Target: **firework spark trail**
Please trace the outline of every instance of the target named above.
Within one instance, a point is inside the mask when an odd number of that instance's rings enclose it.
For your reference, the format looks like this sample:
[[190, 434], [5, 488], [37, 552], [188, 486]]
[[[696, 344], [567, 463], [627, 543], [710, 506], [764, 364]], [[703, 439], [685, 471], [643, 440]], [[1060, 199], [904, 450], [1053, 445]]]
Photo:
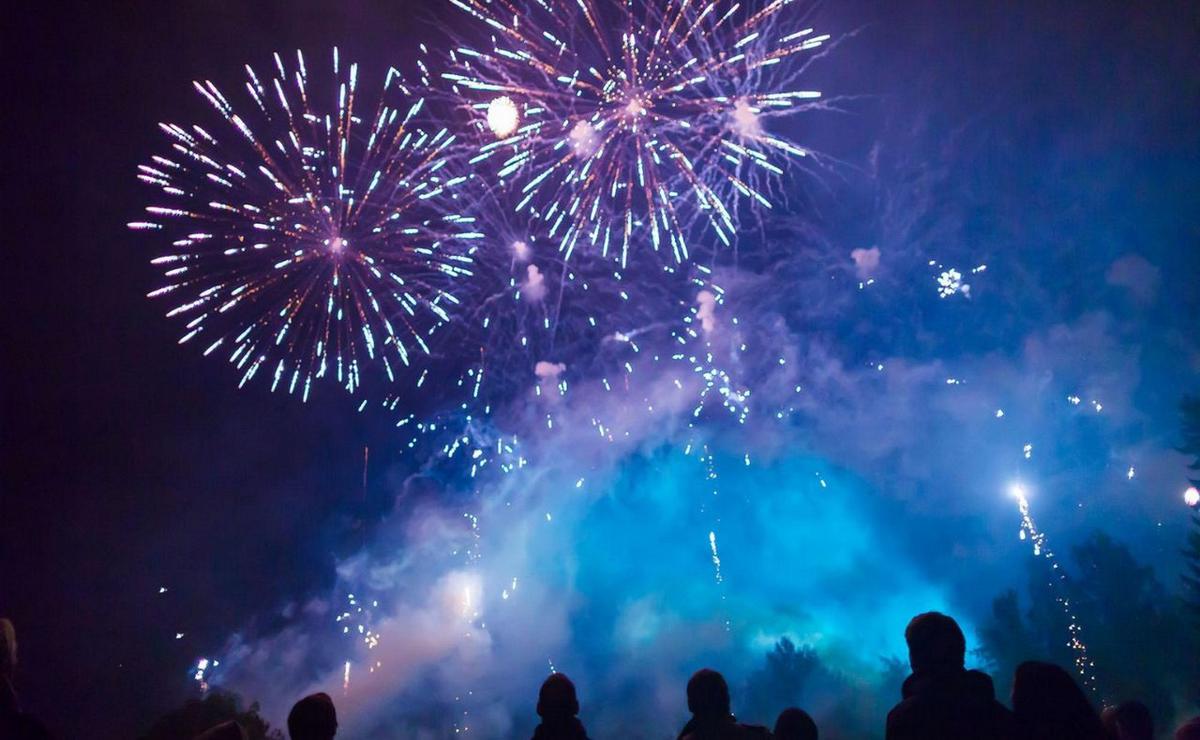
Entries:
[[1037, 528], [1030, 512], [1030, 507], [1023, 486], [1016, 484], [1011, 487], [1011, 494], [1016, 498], [1021, 519], [1020, 539], [1031, 541], [1034, 556], [1046, 559], [1050, 565], [1051, 575], [1056, 579], [1049, 584], [1052, 588], [1059, 589], [1060, 594], [1055, 599], [1068, 623], [1068, 645], [1074, 653], [1074, 665], [1085, 687], [1094, 693], [1097, 689], [1094, 671], [1094, 663], [1088, 654], [1087, 645], [1083, 642], [1082, 628], [1072, 608], [1069, 597], [1061, 594], [1066, 584], [1066, 575], [1057, 563], [1054, 553], [1047, 547], [1045, 534]]
[[[599, 255], [582, 253], [568, 261], [545, 236], [545, 230], [503, 206], [511, 201], [479, 184], [480, 195], [469, 212], [484, 236], [468, 249], [473, 275], [459, 284], [460, 307], [449, 326], [441, 330], [430, 377], [418, 379], [418, 386], [430, 382], [438, 388], [425, 390], [440, 397], [452, 393], [457, 400], [453, 413], [470, 418], [484, 418], [499, 410], [511, 410], [511, 401], [533, 394], [532, 403], [519, 410], [539, 409], [545, 412], [544, 425], [552, 425], [555, 410], [573, 382], [599, 380], [608, 392], [627, 384], [646, 343], [665, 352], [655, 360], [685, 363], [692, 367], [699, 361], [692, 346], [700, 340], [702, 327], [712, 320], [702, 312], [711, 312], [722, 299], [725, 291], [713, 282], [711, 269], [699, 264], [680, 265], [648, 250], [635, 253], [624, 268]], [[707, 380], [703, 393], [728, 393], [717, 380], [720, 370], [695, 370]], [[389, 396], [384, 403], [391, 409], [406, 413], [402, 395]], [[711, 352], [698, 355], [711, 363]], [[471, 181], [478, 184], [482, 177], [473, 174]]]
[[312, 90], [304, 56], [298, 51], [293, 70], [276, 53], [274, 77], [263, 78], [247, 64], [245, 89], [253, 105], [242, 114], [212, 81], [195, 82], [196, 91], [217, 111], [225, 133], [213, 133], [199, 125], [159, 124], [171, 143], [170, 151], [139, 167], [139, 179], [157, 188], [163, 199], [145, 209], [149, 220], [129, 223], [131, 229], [171, 233], [170, 249], [152, 261], [163, 268], [167, 283], [148, 295], [176, 301], [166, 315], [188, 319], [181, 342], [202, 341], [205, 355], [224, 348], [245, 383], [263, 368], [272, 373], [272, 389], [282, 386], [307, 398], [312, 382], [330, 374], [351, 393], [360, 387], [365, 364], [379, 362], [389, 381], [419, 353], [429, 353], [428, 336], [447, 320], [458, 300], [451, 291], [457, 279], [471, 275], [467, 246], [480, 236], [468, 218], [455, 213], [451, 200], [466, 177], [451, 175], [448, 156], [456, 136], [443, 127], [422, 128], [423, 93], [391, 68], [374, 107], [360, 99], [357, 65], [341, 62], [334, 48], [332, 100]]
[[800, 25], [789, 0], [774, 0], [757, 11], [727, 0], [669, 0], [665, 3], [632, 3], [621, 0], [545, 0], [519, 7], [510, 1], [449, 0], [492, 33], [491, 49], [462, 42], [451, 53], [455, 69], [442, 75], [492, 136], [471, 162], [494, 161], [501, 179], [513, 177], [523, 196], [516, 207], [545, 222], [551, 236], [567, 259], [581, 245], [626, 264], [636, 231], [647, 228], [655, 252], [668, 243], [674, 261], [690, 259], [687, 233], [694, 222], [704, 222], [723, 244], [731, 244], [739, 219], [729, 204], [743, 197], [762, 209], [773, 206], [764, 183], [783, 174], [783, 166], [812, 152], [766, 130], [767, 119], [824, 106], [819, 92], [798, 87], [798, 80], [828, 37]]

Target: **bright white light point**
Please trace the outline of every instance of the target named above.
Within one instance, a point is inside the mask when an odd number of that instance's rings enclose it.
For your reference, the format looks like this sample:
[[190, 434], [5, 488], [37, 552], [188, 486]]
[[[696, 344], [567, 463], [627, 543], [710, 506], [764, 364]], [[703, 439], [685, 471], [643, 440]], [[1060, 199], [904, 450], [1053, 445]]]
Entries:
[[995, 417], [997, 418], [1001, 418], [1005, 416], [1003, 409], [997, 409], [995, 413]]
[[1033, 447], [1032, 444], [1024, 444], [1023, 451], [1025, 459], [1030, 459], [1031, 457]]
[[545, 516], [546, 517], [546, 521], [550, 522], [552, 519], [552, 517], [550, 513], [548, 511]]
[[163, 586], [159, 588], [158, 592], [159, 594], [163, 594], [167, 592], [167, 587]]
[[180, 632], [175, 634], [175, 639], [178, 640], [182, 639], [184, 637], [184, 633]]
[[527, 279], [520, 286], [521, 297], [530, 302], [537, 302], [542, 300], [546, 296], [545, 278], [536, 265], [531, 264], [526, 267]]
[[1009, 492], [1012, 497], [1021, 500], [1025, 500], [1025, 488], [1019, 483], [1014, 483], [1009, 486]]
[[738, 136], [748, 139], [755, 139], [762, 136], [763, 132], [757, 109], [752, 106], [746, 99], [742, 98], [736, 101], [730, 116], [731, 127]]
[[512, 99], [506, 96], [502, 96], [494, 99], [489, 103], [487, 111], [487, 122], [490, 129], [499, 139], [507, 138], [517, 129], [519, 122], [519, 113], [516, 105]]
[[597, 150], [598, 138], [595, 128], [588, 122], [580, 119], [571, 129], [569, 136], [575, 154], [583, 159], [589, 157]]
[[1127, 473], [1127, 480], [1132, 480], [1135, 475], [1135, 470], [1133, 466], [1129, 466]]
[[1187, 488], [1183, 495], [1183, 499], [1186, 505], [1193, 507], [1200, 505], [1200, 490], [1193, 486], [1188, 488]]

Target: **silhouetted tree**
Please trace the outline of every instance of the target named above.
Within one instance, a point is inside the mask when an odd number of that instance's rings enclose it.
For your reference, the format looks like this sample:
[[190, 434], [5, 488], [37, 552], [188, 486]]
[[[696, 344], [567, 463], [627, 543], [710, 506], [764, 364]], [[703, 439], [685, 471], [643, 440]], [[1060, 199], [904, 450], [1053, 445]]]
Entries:
[[746, 700], [743, 712], [753, 721], [770, 724], [783, 708], [801, 704], [806, 686], [813, 677], [823, 672], [821, 661], [815, 650], [807, 645], [798, 647], [786, 636], [777, 642], [772, 650], [766, 654], [764, 667], [752, 673], [747, 683]]
[[742, 701], [734, 703], [741, 720], [771, 725], [784, 708], [796, 705], [807, 710], [817, 722], [822, 740], [864, 740], [877, 737], [887, 712], [900, 696], [901, 684], [909, 672], [907, 662], [899, 658], [885, 658], [877, 675], [869, 679], [852, 677], [829, 667], [812, 646], [798, 646], [786, 637], [778, 640], [772, 649], [764, 655], [764, 664], [749, 676]]
[[284, 740], [284, 736], [280, 730], [271, 730], [269, 724], [259, 715], [259, 706], [257, 702], [244, 709], [241, 697], [232, 691], [214, 689], [201, 699], [191, 699], [181, 706], [165, 714], [153, 723], [149, 731], [142, 735], [142, 740], [187, 740], [222, 722], [235, 719], [245, 730], [250, 740]]
[[1095, 664], [1095, 673], [1105, 698], [1114, 701], [1135, 698], [1144, 702], [1163, 727], [1173, 715], [1170, 678], [1174, 673], [1178, 646], [1171, 643], [1181, 638], [1174, 602], [1151, 568], [1137, 563], [1129, 549], [1102, 533], [1097, 533], [1071, 551], [1079, 577], [1074, 581], [1071, 595], [1076, 612], [1083, 621], [1084, 637]]
[[1180, 619], [1184, 627], [1183, 631], [1184, 643], [1181, 648], [1185, 679], [1192, 690], [1189, 696], [1192, 711], [1200, 710], [1200, 509], [1191, 514], [1191, 527], [1187, 537], [1187, 544], [1183, 552], [1185, 561], [1182, 575], [1183, 589]]
[[[1181, 617], [1185, 626], [1186, 644], [1182, 646], [1184, 663], [1191, 667], [1185, 678], [1193, 688], [1189, 697], [1195, 708], [1200, 708], [1200, 506], [1192, 512], [1190, 519], [1191, 524], [1183, 554], [1184, 561], [1181, 577], [1184, 608]], [[1189, 470], [1200, 471], [1200, 397], [1185, 397], [1181, 403], [1182, 421], [1182, 442], [1179, 451], [1190, 457]], [[1200, 487], [1200, 478], [1188, 478], [1192, 486]]]
[[[1200, 506], [1191, 516], [1192, 526], [1184, 552], [1185, 560], [1185, 568], [1182, 576], [1184, 587], [1184, 597], [1196, 622], [1200, 626]], [[1187, 397], [1181, 402], [1182, 420], [1182, 443], [1178, 451], [1192, 458], [1188, 470], [1200, 472], [1200, 397]], [[1190, 484], [1200, 488], [1200, 478], [1189, 478]]]
[[991, 618], [979, 627], [980, 647], [976, 652], [982, 657], [992, 672], [998, 696], [1007, 698], [1010, 694], [1012, 677], [1016, 666], [1033, 655], [1041, 655], [1045, 648], [1027, 626], [1025, 617], [1021, 613], [1020, 600], [1016, 591], [1009, 589], [993, 601]]
[[1181, 643], [1189, 639], [1179, 619], [1178, 600], [1169, 594], [1150, 568], [1138, 563], [1126, 546], [1099, 532], [1071, 550], [1073, 576], [1051, 588], [1045, 561], [1032, 559], [1028, 608], [1022, 614], [1018, 595], [1011, 590], [994, 599], [991, 618], [980, 625], [981, 653], [991, 663], [1000, 696], [1006, 695], [1017, 663], [1029, 659], [1049, 661], [1073, 671], [1074, 653], [1066, 646], [1067, 620], [1056, 598], [1067, 598], [1082, 630], [1082, 638], [1095, 665], [1095, 673], [1103, 700], [1139, 699], [1149, 706], [1157, 721], [1165, 726], [1173, 717], [1173, 696], [1186, 686], [1185, 667], [1179, 656]]
[[1050, 569], [1048, 561], [1034, 557], [1029, 563], [1026, 590], [1029, 606], [1022, 614], [1020, 597], [1016, 591], [1008, 590], [993, 600], [991, 618], [979, 626], [980, 643], [976, 652], [987, 666], [995, 685], [997, 696], [1007, 698], [1011, 692], [1012, 679], [1017, 665], [1031, 658], [1071, 667], [1074, 656], [1065, 638], [1070, 623], [1057, 599], [1070, 595], [1062, 593], [1064, 585], [1058, 578], [1058, 572]]
[[1191, 528], [1188, 534], [1184, 554], [1185, 563], [1183, 572], [1181, 576], [1184, 587], [1183, 596], [1189, 621], [1196, 632], [1200, 634], [1200, 508], [1191, 515]]

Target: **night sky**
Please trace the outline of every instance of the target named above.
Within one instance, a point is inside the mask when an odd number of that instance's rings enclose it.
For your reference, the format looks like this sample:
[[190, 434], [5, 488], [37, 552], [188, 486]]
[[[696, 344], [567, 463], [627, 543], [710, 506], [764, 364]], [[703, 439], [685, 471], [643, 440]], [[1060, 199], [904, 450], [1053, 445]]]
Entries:
[[[790, 435], [761, 428], [722, 448], [733, 463], [747, 443], [773, 449], [766, 472], [729, 485], [761, 490], [822, 470], [870, 503], [812, 509], [831, 527], [888, 533], [877, 549], [908, 564], [892, 581], [865, 573], [860, 589], [933, 594], [971, 619], [1020, 571], [1016, 515], [1002, 488], [1013, 475], [1035, 479], [1059, 493], [1038, 503], [1040, 522], [1065, 546], [1099, 527], [1112, 531], [1173, 582], [1184, 523], [1182, 458], [1175, 453], [1178, 398], [1200, 390], [1200, 300], [1195, 289], [1200, 260], [1200, 9], [1184, 2], [855, 2], [819, 7], [814, 24], [843, 41], [812, 73], [815, 88], [846, 96], [840, 113], [822, 114], [790, 133], [841, 162], [821, 184], [797, 177], [794, 217], [813, 225], [815, 259], [765, 267], [748, 254], [743, 273], [730, 272], [734, 304], [755, 317], [760, 346], [789, 347], [800, 375], [783, 379], [747, 362], [760, 388], [801, 381], [811, 387]], [[376, 76], [420, 39], [434, 44], [439, 22], [462, 22], [448, 7], [406, 3], [130, 3], [10, 18], [6, 60], [10, 132], [7, 138], [3, 473], [0, 495], [0, 611], [18, 625], [23, 702], [65, 737], [129, 737], [193, 690], [188, 670], [198, 656], [218, 654], [232, 635], [263, 650], [288, 622], [286, 605], [331, 598], [365, 542], [372, 559], [413, 542], [405, 504], [394, 502], [414, 464], [402, 454], [393, 416], [365, 413], [336, 389], [317, 392], [307, 405], [256, 382], [239, 391], [232, 368], [177, 341], [179, 330], [145, 294], [157, 284], [152, 240], [124, 228], [149, 201], [134, 168], [162, 145], [156, 123], [205, 116], [191, 80], [209, 78], [233, 88], [246, 61], [266, 66], [270, 52], [297, 49], [318, 56], [334, 44]], [[594, 594], [612, 594], [632, 563], [655, 555], [630, 545], [630, 559], [593, 571], [587, 564], [611, 557], [596, 532], [620, 532], [631, 511], [605, 500], [564, 530]], [[677, 441], [663, 437], [611, 458], [587, 460], [614, 490], [634, 491], [685, 466], [662, 450]], [[986, 263], [968, 298], [938, 299], [932, 260], [963, 269]], [[857, 291], [850, 250], [874, 246], [883, 256], [875, 290]], [[759, 503], [721, 508], [722, 522], [771, 523]], [[1105, 404], [1103, 424], [1067, 408], [1067, 394]], [[778, 613], [756, 602], [739, 618], [785, 631]], [[757, 559], [746, 557], [747, 595], [787, 586], [753, 580]], [[252, 697], [274, 673], [246, 671], [238, 687]], [[995, 432], [994, 409], [1005, 408], [1016, 429]], [[583, 414], [594, 397], [583, 391], [563, 416]], [[867, 607], [847, 602], [825, 619], [845, 619]], [[962, 396], [948, 398], [947, 377], [966, 378]], [[740, 572], [735, 549], [725, 556], [731, 585]], [[576, 645], [581, 663], [595, 669], [596, 652]], [[772, 255], [792, 244], [768, 231]], [[754, 287], [780, 287], [771, 306]], [[1033, 442], [1032, 467], [1021, 467], [1025, 441]], [[604, 621], [605, 606], [593, 604], [588, 619]], [[575, 614], [573, 625], [604, 629]], [[675, 530], [651, 531], [668, 543]]]

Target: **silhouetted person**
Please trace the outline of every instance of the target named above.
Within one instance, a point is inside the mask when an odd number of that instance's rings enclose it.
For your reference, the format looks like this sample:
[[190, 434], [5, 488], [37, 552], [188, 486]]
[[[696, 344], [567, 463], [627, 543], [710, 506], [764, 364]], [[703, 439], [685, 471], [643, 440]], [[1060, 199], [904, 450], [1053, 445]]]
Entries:
[[247, 740], [247, 736], [244, 730], [239, 723], [233, 720], [229, 720], [221, 723], [196, 736], [195, 740]]
[[1174, 740], [1200, 740], [1200, 715], [1186, 722], [1177, 729], [1174, 735]]
[[579, 706], [575, 686], [565, 674], [554, 673], [545, 680], [540, 688], [536, 711], [542, 721], [535, 730], [532, 740], [587, 740], [586, 730], [578, 718]]
[[996, 700], [992, 678], [978, 670], [965, 670], [965, 637], [954, 619], [937, 612], [927, 612], [913, 617], [905, 631], [912, 673], [902, 684], [902, 701], [889, 712], [886, 725], [886, 740], [1006, 740], [1017, 737], [1017, 726], [1012, 714]]
[[812, 717], [806, 712], [798, 708], [792, 707], [782, 711], [776, 721], [773, 732], [775, 740], [818, 740], [818, 729]]
[[13, 623], [7, 619], [0, 618], [0, 740], [47, 740], [50, 736], [45, 727], [34, 717], [21, 711], [14, 684], [17, 661], [17, 645]]
[[1154, 740], [1154, 722], [1148, 707], [1141, 702], [1134, 700], [1123, 702], [1115, 707], [1108, 707], [1102, 714], [1102, 722], [1111, 740]]
[[770, 738], [770, 734], [765, 727], [742, 724], [732, 715], [728, 687], [722, 675], [710, 669], [701, 669], [692, 676], [687, 685], [688, 710], [694, 715], [680, 734], [681, 740], [757, 740]]
[[326, 693], [315, 693], [301, 699], [293, 706], [287, 718], [288, 730], [291, 740], [331, 740], [336, 734], [338, 726], [335, 708], [331, 698]]
[[1104, 740], [1104, 731], [1100, 719], [1083, 691], [1067, 672], [1058, 666], [1043, 662], [1027, 661], [1017, 667], [1014, 677], [1012, 696], [1013, 711], [1032, 740]]

